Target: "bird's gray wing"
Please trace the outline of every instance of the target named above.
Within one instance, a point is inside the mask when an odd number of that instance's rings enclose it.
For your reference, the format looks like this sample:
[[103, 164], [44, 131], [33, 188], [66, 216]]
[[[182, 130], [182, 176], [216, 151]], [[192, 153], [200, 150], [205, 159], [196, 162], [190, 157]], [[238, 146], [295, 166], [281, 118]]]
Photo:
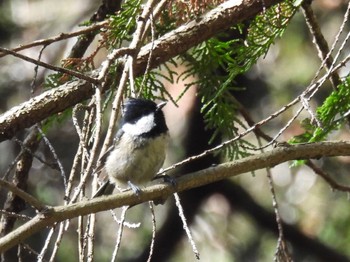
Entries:
[[108, 180], [101, 185], [92, 197], [93, 198], [95, 198], [104, 195], [109, 195], [113, 193], [115, 186]]

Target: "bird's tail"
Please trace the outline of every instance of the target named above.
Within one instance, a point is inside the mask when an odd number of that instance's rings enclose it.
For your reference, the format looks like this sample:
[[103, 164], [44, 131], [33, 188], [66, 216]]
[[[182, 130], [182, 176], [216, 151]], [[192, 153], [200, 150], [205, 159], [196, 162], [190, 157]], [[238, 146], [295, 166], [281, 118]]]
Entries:
[[93, 196], [92, 198], [94, 198], [104, 195], [109, 195], [113, 193], [115, 186], [111, 183], [110, 182], [108, 179], [107, 181], [102, 184], [102, 185], [96, 192]]

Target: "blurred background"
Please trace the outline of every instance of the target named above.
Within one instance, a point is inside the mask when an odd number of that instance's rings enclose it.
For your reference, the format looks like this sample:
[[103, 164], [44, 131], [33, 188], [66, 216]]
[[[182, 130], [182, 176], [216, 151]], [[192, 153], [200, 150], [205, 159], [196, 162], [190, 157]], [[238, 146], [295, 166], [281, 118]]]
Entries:
[[[272, 261], [277, 244], [277, 229], [272, 206], [272, 199], [265, 170], [260, 170], [252, 174], [246, 174], [180, 194], [185, 213], [201, 256], [201, 261]], [[295, 261], [337, 261], [350, 261], [350, 210], [348, 193], [335, 191], [309, 168], [304, 166], [290, 168], [289, 163], [284, 163], [271, 169], [286, 238]], [[285, 105], [301, 93], [310, 82], [321, 63], [302, 14], [298, 11], [283, 36], [270, 49], [267, 55], [263, 58], [247, 73], [237, 78], [235, 83], [243, 89], [233, 94], [250, 113], [254, 121], [259, 121]], [[80, 0], [73, 1], [35, 0], [1, 0], [0, 5], [0, 46], [9, 48], [79, 29], [79, 24], [90, 19], [101, 5], [100, 1]], [[176, 107], [169, 103], [164, 109], [172, 139], [165, 167], [186, 157], [199, 153], [215, 144], [207, 145], [214, 130], [206, 129], [200, 111], [200, 102], [196, 97], [196, 87], [192, 87]], [[35, 66], [10, 55], [0, 58], [0, 114], [41, 91], [42, 81], [51, 72], [39, 67], [34, 84]], [[172, 199], [164, 205], [155, 207], [158, 231], [156, 239], [153, 261], [195, 261], [194, 257]], [[147, 261], [152, 231], [151, 216], [147, 203], [133, 208], [127, 213], [127, 221], [131, 223], [141, 223], [138, 228], [125, 228], [118, 261]], [[29, 175], [28, 192], [50, 206], [63, 204], [63, 187], [60, 172], [34, 159]], [[79, 139], [70, 118], [55, 125], [47, 131], [47, 135], [68, 175], [78, 146]], [[315, 0], [312, 5], [326, 40], [331, 44], [341, 25], [348, 1], [336, 0]], [[118, 226], [108, 211], [97, 214], [95, 261], [109, 261], [115, 245]], [[63, 239], [55, 261], [78, 261], [77, 234], [75, 230], [77, 221], [73, 220]], [[340, 183], [349, 184], [349, 158], [320, 159], [314, 162], [330, 173]], [[61, 60], [69, 55], [76, 38], [50, 45], [43, 51], [41, 60], [51, 64], [62, 65]], [[5, 174], [22, 148], [15, 140], [0, 142], [0, 176]], [[226, 160], [217, 155], [197, 160], [175, 171], [179, 174], [185, 174]], [[263, 131], [273, 137], [295, 113], [291, 110], [263, 127]], [[47, 232], [41, 232], [26, 242], [39, 253], [45, 241]], [[282, 135], [281, 140], [285, 141], [303, 132], [296, 120], [293, 125]], [[40, 143], [36, 153], [48, 162], [53, 161], [52, 153], [44, 143]], [[313, 101], [315, 109], [333, 89], [328, 82]], [[165, 83], [167, 90], [174, 95], [182, 92], [184, 83]], [[39, 57], [40, 47], [23, 50], [24, 55], [35, 58]], [[331, 139], [349, 140], [349, 132], [339, 130]], [[95, 63], [97, 68], [107, 53], [102, 51], [96, 58]], [[0, 202], [2, 207], [8, 193], [1, 189]], [[30, 261], [37, 261], [37, 256], [30, 252], [25, 257]], [[15, 137], [20, 140], [25, 139], [26, 132], [22, 132]], [[251, 134], [247, 139], [256, 145], [256, 138]], [[344, 68], [340, 75], [348, 75], [348, 68]], [[31, 210], [23, 210], [23, 214], [34, 215]], [[184, 69], [179, 66], [175, 69], [180, 73]], [[17, 257], [16, 250], [12, 250], [12, 257]], [[300, 119], [308, 115], [300, 115]]]

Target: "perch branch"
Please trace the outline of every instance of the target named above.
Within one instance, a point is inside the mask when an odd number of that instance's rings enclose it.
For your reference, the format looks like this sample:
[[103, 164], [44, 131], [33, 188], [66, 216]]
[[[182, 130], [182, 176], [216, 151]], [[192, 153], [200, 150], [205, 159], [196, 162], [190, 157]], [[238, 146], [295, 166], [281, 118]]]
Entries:
[[159, 199], [163, 199], [169, 196], [175, 192], [179, 192], [202, 186], [234, 176], [244, 173], [268, 167], [273, 167], [281, 163], [292, 160], [301, 159], [310, 159], [322, 157], [345, 156], [350, 156], [350, 142], [321, 142], [319, 143], [312, 143], [278, 147], [264, 153], [254, 155], [238, 160], [219, 165], [185, 175], [178, 178], [176, 188], [168, 184], [159, 184], [147, 187], [143, 190], [140, 196], [135, 195], [133, 192], [129, 191], [108, 196], [101, 197], [64, 206], [60, 206], [54, 207], [46, 212], [40, 213], [31, 220], [0, 239], [0, 253], [5, 251], [14, 246], [35, 233], [58, 222], [89, 214], [126, 206], [131, 206], [139, 204], [143, 202]]

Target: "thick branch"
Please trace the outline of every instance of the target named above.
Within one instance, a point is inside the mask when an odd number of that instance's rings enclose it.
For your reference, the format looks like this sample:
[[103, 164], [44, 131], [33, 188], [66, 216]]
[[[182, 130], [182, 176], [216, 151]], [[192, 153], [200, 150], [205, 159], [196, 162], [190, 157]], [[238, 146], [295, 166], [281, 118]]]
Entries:
[[9, 139], [19, 131], [45, 119], [51, 115], [62, 111], [72, 106], [73, 105], [91, 97], [94, 92], [92, 85], [82, 80], [72, 81], [57, 88], [52, 89], [41, 94], [19, 105], [12, 108], [0, 116], [0, 141]]
[[[208, 39], [238, 23], [251, 18], [263, 10], [265, 8], [283, 1], [281, 0], [266, 0], [262, 1], [250, 0], [232, 0], [224, 3], [200, 18], [190, 22], [172, 31], [161, 37], [153, 43], [152, 58], [150, 67], [153, 68], [186, 51], [192, 47]], [[83, 101], [90, 97], [94, 92], [92, 84], [82, 81], [76, 81], [48, 91], [21, 104], [11, 109], [0, 117], [0, 141], [10, 139], [17, 132], [43, 120], [52, 115], [75, 105], [75, 104]], [[145, 70], [152, 45], [148, 44], [142, 48], [135, 62], [134, 74], [137, 76], [141, 75]]]
[[141, 195], [137, 196], [131, 192], [120, 193], [105, 197], [102, 197], [65, 206], [59, 206], [52, 209], [45, 213], [38, 215], [28, 222], [0, 239], [0, 253], [5, 251], [19, 243], [33, 234], [44, 228], [52, 225], [58, 222], [80, 216], [116, 208], [127, 205], [135, 205], [147, 201], [169, 197], [172, 193], [187, 190], [205, 185], [230, 177], [268, 167], [273, 167], [279, 164], [290, 160], [318, 158], [322, 156], [350, 156], [350, 142], [323, 142], [319, 143], [302, 144], [284, 147], [279, 147], [267, 152], [251, 156], [235, 161], [230, 162], [185, 175], [177, 179], [177, 183], [176, 188], [167, 184], [161, 184], [148, 187], [143, 190]]
[[239, 23], [253, 17], [263, 10], [264, 7], [268, 7], [283, 1], [270, 0], [266, 1], [246, 0], [232, 0], [224, 3], [206, 14], [199, 19], [194, 20], [164, 35], [152, 43], [150, 43], [142, 48], [138, 56], [136, 63], [135, 73], [140, 74], [146, 67], [147, 60], [149, 55], [150, 49], [153, 45], [152, 60], [150, 66], [153, 68], [186, 51], [196, 45]]

